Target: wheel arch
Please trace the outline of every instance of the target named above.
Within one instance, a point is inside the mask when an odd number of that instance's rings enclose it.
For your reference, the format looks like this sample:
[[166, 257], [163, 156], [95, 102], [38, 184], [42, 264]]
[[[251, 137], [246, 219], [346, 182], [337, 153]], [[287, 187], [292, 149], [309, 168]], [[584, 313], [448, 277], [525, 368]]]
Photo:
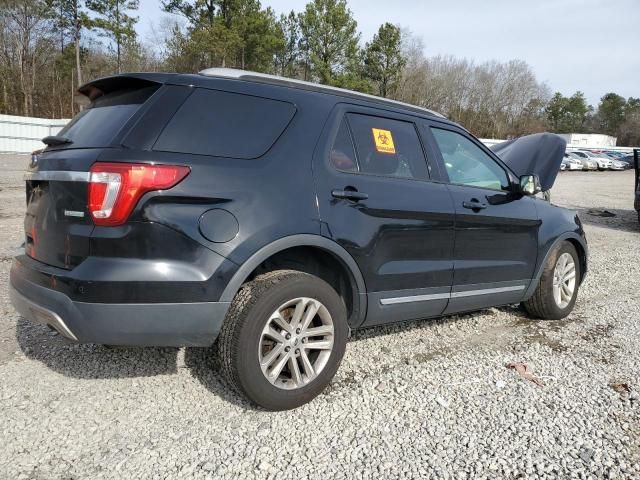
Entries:
[[557, 237], [554, 241], [548, 248], [542, 257], [542, 261], [537, 264], [535, 274], [525, 294], [524, 299], [525, 300], [529, 299], [535, 291], [539, 283], [545, 265], [550, 255], [557, 246], [566, 241], [572, 244], [575, 248], [578, 254], [580, 262], [580, 273], [579, 284], [581, 284], [587, 273], [587, 264], [588, 250], [585, 240], [577, 232], [565, 232]]
[[328, 238], [312, 234], [297, 234], [278, 239], [262, 247], [241, 265], [229, 282], [223, 292], [220, 299], [221, 302], [231, 302], [244, 283], [251, 279], [254, 273], [258, 271], [268, 261], [287, 251], [302, 249], [310, 249], [320, 251], [331, 256], [340, 266], [343, 274], [348, 278], [352, 299], [352, 307], [349, 317], [349, 327], [358, 327], [365, 320], [367, 302], [365, 282], [361, 272], [353, 257], [341, 246]]

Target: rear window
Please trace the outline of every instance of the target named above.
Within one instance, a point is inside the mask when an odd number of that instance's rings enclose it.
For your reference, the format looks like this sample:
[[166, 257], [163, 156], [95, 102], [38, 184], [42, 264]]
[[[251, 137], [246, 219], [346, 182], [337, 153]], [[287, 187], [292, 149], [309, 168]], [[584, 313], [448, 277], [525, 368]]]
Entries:
[[57, 135], [66, 137], [72, 141], [71, 148], [100, 147], [108, 146], [118, 132], [145, 101], [158, 89], [160, 85], [156, 85], [143, 88], [119, 90], [102, 96], [95, 100], [86, 108], [74, 117]]
[[206, 155], [245, 159], [253, 159], [265, 154], [283, 132], [295, 114], [295, 106], [287, 102], [240, 94], [204, 89], [196, 89], [180, 108], [165, 128], [155, 145], [153, 150], [181, 153]]
[[424, 179], [428, 177], [426, 160], [415, 128], [413, 123], [367, 115], [348, 113], [347, 117], [349, 126], [353, 134], [358, 160], [359, 173], [414, 179]]

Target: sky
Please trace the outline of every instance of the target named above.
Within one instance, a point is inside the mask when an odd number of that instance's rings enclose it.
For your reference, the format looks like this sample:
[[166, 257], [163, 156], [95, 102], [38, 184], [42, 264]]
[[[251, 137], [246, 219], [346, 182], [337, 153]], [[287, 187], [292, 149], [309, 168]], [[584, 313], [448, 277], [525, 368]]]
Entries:
[[[424, 41], [425, 56], [448, 55], [467, 58], [479, 63], [489, 60], [507, 61], [513, 59], [522, 59], [531, 65], [539, 81], [545, 81], [553, 90], [568, 96], [579, 90], [585, 93], [589, 103], [595, 106], [606, 92], [614, 92], [626, 97], [640, 97], [640, 0], [360, 0], [347, 0], [362, 35], [362, 42], [369, 41], [382, 23], [391, 22], [409, 30]], [[167, 14], [162, 13], [159, 0], [140, 0], [138, 32], [143, 40], [149, 38], [154, 25], [158, 25]], [[272, 7], [277, 14], [303, 10], [306, 0], [262, 0], [262, 5]]]

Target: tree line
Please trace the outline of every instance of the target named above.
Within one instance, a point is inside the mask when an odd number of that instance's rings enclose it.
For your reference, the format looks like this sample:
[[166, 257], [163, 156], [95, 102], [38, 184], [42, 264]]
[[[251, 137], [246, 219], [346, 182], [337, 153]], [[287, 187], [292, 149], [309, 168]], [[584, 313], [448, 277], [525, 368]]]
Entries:
[[537, 79], [531, 67], [522, 60], [478, 63], [450, 56], [425, 56], [422, 39], [390, 23], [383, 23], [371, 39], [364, 40], [346, 0], [311, 0], [298, 12], [279, 15], [258, 0], [161, 0], [158, 7], [175, 15], [154, 30], [156, 38], [151, 42], [140, 39], [136, 33], [139, 0], [0, 0], [0, 113], [66, 119], [78, 112], [76, 89], [84, 82], [98, 77], [126, 71], [158, 71], [195, 72], [211, 66], [231, 67], [268, 73], [346, 88], [400, 100], [435, 110], [460, 123], [479, 137], [506, 138], [547, 130], [558, 132], [596, 132], [618, 136], [620, 144], [640, 144], [640, 98], [625, 99], [614, 93], [605, 94], [596, 108], [589, 106], [581, 92], [565, 98]]
[[566, 97], [558, 92], [551, 98], [545, 109], [549, 126], [555, 132], [561, 133], [584, 132], [601, 133], [618, 137], [618, 145], [625, 146], [640, 146], [640, 98], [631, 97], [627, 99], [615, 93], [607, 93], [601, 99], [597, 109], [587, 103], [583, 93], [579, 91], [570, 97]]

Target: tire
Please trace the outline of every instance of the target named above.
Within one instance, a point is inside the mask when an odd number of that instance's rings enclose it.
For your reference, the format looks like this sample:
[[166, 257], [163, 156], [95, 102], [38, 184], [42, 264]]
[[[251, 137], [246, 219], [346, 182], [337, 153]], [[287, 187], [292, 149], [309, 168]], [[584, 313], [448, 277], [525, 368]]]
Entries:
[[[573, 309], [576, 301], [579, 288], [579, 281], [581, 274], [579, 257], [575, 248], [570, 242], [564, 241], [549, 256], [545, 265], [538, 285], [533, 295], [521, 304], [530, 315], [536, 318], [550, 320], [557, 320], [566, 317]], [[565, 299], [559, 304], [554, 293], [554, 278], [556, 266], [561, 258], [567, 258], [565, 254], [570, 256], [573, 262], [574, 268], [574, 287], [570, 299]]]
[[[334, 289], [324, 281], [312, 275], [292, 270], [278, 270], [261, 275], [244, 285], [233, 300], [217, 341], [217, 353], [223, 376], [232, 387], [258, 406], [274, 411], [293, 409], [310, 401], [322, 392], [334, 376], [343, 357], [349, 332], [345, 305]], [[305, 333], [311, 335], [311, 328], [329, 331], [329, 322], [332, 322], [332, 333], [306, 337]], [[273, 320], [278, 312], [287, 322], [286, 330]], [[304, 331], [292, 327], [292, 322], [302, 328], [306, 317], [312, 317], [311, 323]], [[295, 316], [299, 305], [303, 317], [296, 324]], [[277, 377], [272, 376], [286, 357], [286, 362]], [[274, 355], [275, 360], [267, 362], [270, 353]], [[324, 344], [323, 349], [314, 350], [320, 343]], [[261, 367], [261, 360], [270, 367]], [[297, 364], [297, 376], [293, 373]], [[267, 324], [271, 327], [266, 334]], [[311, 310], [317, 308], [317, 313]]]

